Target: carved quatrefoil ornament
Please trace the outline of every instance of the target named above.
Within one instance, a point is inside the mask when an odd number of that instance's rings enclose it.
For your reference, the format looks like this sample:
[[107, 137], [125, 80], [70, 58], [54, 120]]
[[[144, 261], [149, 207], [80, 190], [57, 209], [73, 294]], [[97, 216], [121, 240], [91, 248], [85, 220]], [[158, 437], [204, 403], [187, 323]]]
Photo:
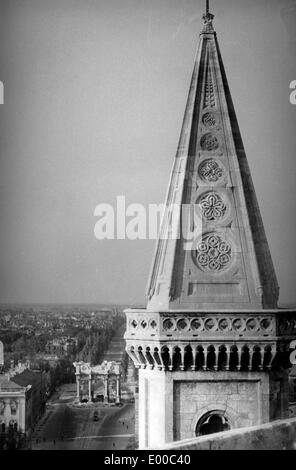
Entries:
[[202, 271], [210, 273], [217, 273], [223, 271], [229, 267], [231, 263], [232, 259], [232, 249], [229, 243], [222, 239], [222, 236], [216, 233], [214, 233], [209, 235], [205, 235], [199, 243], [195, 252], [195, 259], [198, 266]]
[[216, 161], [212, 159], [208, 159], [201, 163], [201, 164], [199, 168], [199, 177], [205, 182], [210, 184], [217, 183], [222, 179], [224, 175], [224, 171], [221, 165]]

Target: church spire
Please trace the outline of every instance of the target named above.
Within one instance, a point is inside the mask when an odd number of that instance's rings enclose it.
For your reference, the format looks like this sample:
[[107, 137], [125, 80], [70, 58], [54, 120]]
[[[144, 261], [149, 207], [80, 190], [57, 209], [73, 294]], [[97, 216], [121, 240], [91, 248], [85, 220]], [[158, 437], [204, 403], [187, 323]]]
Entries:
[[[278, 286], [258, 204], [233, 105], [217, 38], [212, 23], [214, 15], [210, 13], [208, 1], [203, 18], [204, 22], [193, 72], [178, 148], [173, 166], [166, 204], [166, 208], [180, 207], [179, 213], [172, 219], [167, 213], [162, 222], [160, 237], [157, 244], [147, 291], [149, 310], [162, 309], [207, 309], [277, 308]], [[191, 238], [182, 232], [179, 237], [172, 237], [172, 232], [181, 228], [191, 227], [193, 244], [186, 242]], [[184, 208], [195, 207], [197, 215], [196, 222]]]

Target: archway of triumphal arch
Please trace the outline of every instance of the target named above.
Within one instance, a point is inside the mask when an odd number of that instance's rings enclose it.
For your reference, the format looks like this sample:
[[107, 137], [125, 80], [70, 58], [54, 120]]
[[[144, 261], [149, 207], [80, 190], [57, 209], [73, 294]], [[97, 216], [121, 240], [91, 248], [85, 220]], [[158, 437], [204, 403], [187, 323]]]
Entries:
[[104, 361], [101, 365], [91, 366], [90, 363], [78, 362], [73, 363], [76, 370], [77, 398], [79, 402], [86, 399], [90, 402], [101, 398], [106, 403], [113, 401], [116, 403], [120, 403], [121, 399], [121, 374], [120, 363]]

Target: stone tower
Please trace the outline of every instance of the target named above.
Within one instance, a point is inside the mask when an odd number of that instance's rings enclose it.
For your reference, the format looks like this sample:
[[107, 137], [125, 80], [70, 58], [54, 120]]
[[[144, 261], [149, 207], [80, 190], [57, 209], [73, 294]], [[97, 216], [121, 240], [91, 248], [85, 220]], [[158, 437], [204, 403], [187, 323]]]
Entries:
[[127, 310], [126, 350], [139, 371], [139, 391], [138, 414], [140, 448], [159, 446], [165, 443], [228, 429], [256, 425], [287, 416], [287, 373], [290, 341], [296, 337], [296, 312], [277, 309], [279, 289], [229, 89], [208, 0], [191, 82], [180, 139], [170, 178], [165, 211], [155, 252], [147, 291], [148, 301], [146, 310]]

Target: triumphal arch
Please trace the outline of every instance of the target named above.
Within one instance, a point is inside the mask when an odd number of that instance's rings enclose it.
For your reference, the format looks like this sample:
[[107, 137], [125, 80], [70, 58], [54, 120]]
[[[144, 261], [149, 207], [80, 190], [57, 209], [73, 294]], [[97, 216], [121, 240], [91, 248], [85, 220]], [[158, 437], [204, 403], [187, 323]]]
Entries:
[[76, 370], [77, 398], [80, 403], [85, 395], [90, 403], [94, 400], [96, 387], [103, 383], [103, 399], [106, 404], [112, 401], [112, 395], [115, 396], [115, 403], [121, 403], [121, 388], [120, 384], [121, 378], [121, 374], [120, 363], [104, 361], [101, 365], [91, 366], [90, 363], [82, 362], [74, 362], [73, 364]]

